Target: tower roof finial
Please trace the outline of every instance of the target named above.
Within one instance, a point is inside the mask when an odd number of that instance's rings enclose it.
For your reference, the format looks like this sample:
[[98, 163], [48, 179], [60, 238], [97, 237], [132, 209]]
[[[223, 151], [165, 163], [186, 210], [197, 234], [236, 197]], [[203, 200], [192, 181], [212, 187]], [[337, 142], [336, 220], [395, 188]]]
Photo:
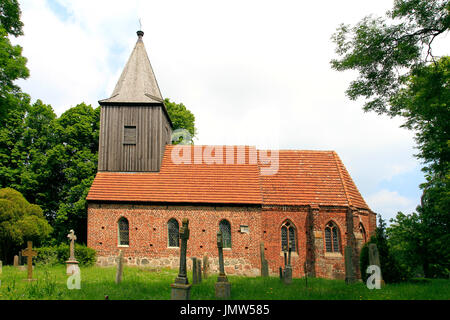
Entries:
[[143, 35], [144, 37], [144, 32], [140, 30], [138, 32], [137, 30], [138, 40], [142, 40]]

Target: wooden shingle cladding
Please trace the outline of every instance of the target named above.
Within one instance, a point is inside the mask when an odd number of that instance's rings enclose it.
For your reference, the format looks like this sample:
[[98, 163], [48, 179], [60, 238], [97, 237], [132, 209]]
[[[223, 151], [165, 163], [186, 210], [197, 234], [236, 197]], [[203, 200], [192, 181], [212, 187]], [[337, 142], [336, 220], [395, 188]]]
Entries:
[[[99, 171], [126, 172], [154, 172], [159, 171], [166, 144], [171, 144], [171, 138], [172, 128], [164, 109], [164, 105], [152, 105], [132, 106], [126, 105], [120, 106], [102, 105], [100, 123], [99, 152]], [[132, 142], [133, 134], [135, 134], [135, 143]]]

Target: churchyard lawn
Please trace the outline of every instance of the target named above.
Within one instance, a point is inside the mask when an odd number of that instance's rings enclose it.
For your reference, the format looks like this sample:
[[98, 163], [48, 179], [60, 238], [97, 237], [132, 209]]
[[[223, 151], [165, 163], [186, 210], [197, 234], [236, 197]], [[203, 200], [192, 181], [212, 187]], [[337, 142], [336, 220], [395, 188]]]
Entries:
[[[37, 265], [33, 271], [33, 276], [37, 281], [29, 282], [22, 280], [27, 278], [27, 271], [11, 266], [4, 266], [1, 275], [0, 300], [54, 299], [67, 300], [104, 300], [106, 295], [111, 300], [169, 300], [171, 295], [170, 285], [177, 275], [177, 271], [168, 269], [156, 270], [125, 266], [123, 272], [123, 281], [119, 284], [115, 283], [116, 267], [81, 267], [81, 288], [69, 290], [67, 284], [66, 265], [47, 266]], [[292, 285], [285, 285], [277, 277], [261, 278], [244, 277], [231, 275], [227, 277], [231, 283], [231, 299], [244, 300], [334, 300], [338, 299], [351, 300], [384, 300], [437, 299], [450, 300], [450, 280], [442, 279], [418, 279], [412, 282], [386, 285], [380, 289], [369, 290], [362, 282], [346, 285], [344, 281], [308, 278], [308, 288], [304, 279], [293, 279]], [[218, 275], [210, 275], [207, 279], [203, 279], [201, 283], [192, 286], [191, 293], [191, 300], [215, 300], [214, 286]], [[188, 272], [189, 282], [192, 283], [192, 272]]]

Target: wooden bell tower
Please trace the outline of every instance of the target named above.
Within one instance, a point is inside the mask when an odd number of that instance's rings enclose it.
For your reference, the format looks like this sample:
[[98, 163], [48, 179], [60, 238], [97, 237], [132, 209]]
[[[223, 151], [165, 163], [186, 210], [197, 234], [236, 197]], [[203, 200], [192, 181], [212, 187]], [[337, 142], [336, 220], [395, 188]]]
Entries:
[[172, 123], [168, 114], [142, 39], [145, 32], [137, 31], [138, 40], [110, 98], [98, 101], [101, 107], [98, 171], [123, 172], [158, 172], [160, 168], [165, 146], [171, 143]]

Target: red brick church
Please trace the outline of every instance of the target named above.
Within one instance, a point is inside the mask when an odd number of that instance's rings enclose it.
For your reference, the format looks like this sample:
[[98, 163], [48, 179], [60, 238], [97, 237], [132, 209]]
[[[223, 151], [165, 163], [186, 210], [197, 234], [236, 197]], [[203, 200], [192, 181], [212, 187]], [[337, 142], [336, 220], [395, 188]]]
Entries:
[[359, 249], [376, 229], [376, 214], [370, 210], [335, 151], [278, 150], [259, 150], [250, 146], [213, 146], [171, 145], [171, 139], [173, 128], [142, 40], [143, 32], [139, 31], [136, 45], [110, 98], [101, 101], [101, 119], [98, 172], [88, 195], [88, 245], [98, 252], [98, 265], [115, 264], [115, 259], [121, 249], [129, 265], [179, 268], [179, 230], [183, 218], [189, 218], [190, 235], [187, 252], [188, 258], [208, 256], [211, 271], [218, 271], [217, 233], [220, 228], [224, 238], [225, 271], [230, 274], [260, 275], [260, 243], [264, 242], [264, 251], [271, 275], [278, 275], [279, 266], [284, 266], [283, 248], [290, 246], [292, 250], [293, 277], [303, 277], [306, 271], [310, 276], [344, 279], [344, 247], [353, 247], [353, 262], [358, 275]]

